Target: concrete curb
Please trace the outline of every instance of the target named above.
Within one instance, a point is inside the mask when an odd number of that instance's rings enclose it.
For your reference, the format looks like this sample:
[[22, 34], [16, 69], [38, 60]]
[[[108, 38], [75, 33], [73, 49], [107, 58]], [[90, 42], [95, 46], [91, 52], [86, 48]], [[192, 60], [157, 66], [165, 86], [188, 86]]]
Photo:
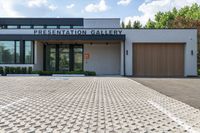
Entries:
[[83, 74], [53, 74], [52, 77], [85, 77], [85, 75]]
[[38, 74], [7, 74], [8, 77], [38, 77], [40, 75]]

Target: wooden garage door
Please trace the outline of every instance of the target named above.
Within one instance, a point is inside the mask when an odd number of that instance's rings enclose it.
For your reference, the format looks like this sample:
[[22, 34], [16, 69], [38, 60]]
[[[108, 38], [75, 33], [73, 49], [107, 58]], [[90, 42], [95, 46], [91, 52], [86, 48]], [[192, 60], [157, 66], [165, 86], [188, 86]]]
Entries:
[[138, 44], [133, 44], [133, 75], [136, 76], [156, 77], [183, 77], [184, 75], [184, 44], [170, 43], [157, 43], [153, 44], [147, 43], [136, 43]]

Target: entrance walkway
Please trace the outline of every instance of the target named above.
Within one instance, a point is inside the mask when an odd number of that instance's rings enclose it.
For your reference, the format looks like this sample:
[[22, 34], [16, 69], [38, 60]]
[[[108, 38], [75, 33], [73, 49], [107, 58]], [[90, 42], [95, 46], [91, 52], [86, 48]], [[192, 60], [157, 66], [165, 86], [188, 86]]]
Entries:
[[190, 132], [195, 133], [200, 132], [200, 111], [188, 105], [163, 95], [128, 78], [114, 77], [87, 77], [77, 78], [79, 77], [69, 78], [35, 77], [34, 78], [28, 77], [19, 78], [11, 77], [0, 77], [0, 132], [9, 132], [13, 131], [22, 132], [29, 132], [33, 131], [44, 132], [64, 132], [62, 133], [73, 132], [116, 132], [123, 133], [128, 132], [132, 133], [145, 132]]

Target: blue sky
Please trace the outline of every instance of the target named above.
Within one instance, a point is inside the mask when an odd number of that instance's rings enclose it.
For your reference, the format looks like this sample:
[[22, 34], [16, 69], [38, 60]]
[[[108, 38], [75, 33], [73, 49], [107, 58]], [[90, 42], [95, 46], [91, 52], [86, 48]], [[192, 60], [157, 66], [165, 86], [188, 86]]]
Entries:
[[127, 23], [130, 19], [131, 21], [140, 20], [144, 24], [149, 18], [154, 20], [154, 15], [159, 11], [166, 11], [170, 10], [174, 7], [180, 8], [184, 6], [193, 4], [194, 3], [199, 3], [200, 5], [200, 0], [0, 0], [0, 17], [73, 17], [96, 18], [111, 18], [115, 17], [125, 21]]

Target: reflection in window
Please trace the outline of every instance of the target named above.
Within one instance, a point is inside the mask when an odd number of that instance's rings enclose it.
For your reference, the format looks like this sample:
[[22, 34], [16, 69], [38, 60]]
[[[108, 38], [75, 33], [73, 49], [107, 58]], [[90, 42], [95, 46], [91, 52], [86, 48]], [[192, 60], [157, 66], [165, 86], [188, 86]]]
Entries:
[[47, 26], [47, 29], [57, 29], [57, 26]]
[[59, 49], [59, 55], [60, 53], [59, 57], [60, 55], [59, 60], [59, 70], [62, 71], [69, 71], [69, 46], [67, 45], [61, 45]]
[[33, 62], [33, 45], [32, 41], [25, 41], [24, 45], [25, 43], [25, 64], [32, 64]]
[[8, 25], [7, 28], [10, 29], [17, 29], [19, 27], [16, 25]]
[[70, 26], [60, 26], [60, 29], [70, 29]]
[[56, 69], [56, 47], [53, 45], [49, 45], [46, 49], [46, 69], [49, 71], [55, 71]]
[[0, 41], [0, 63], [3, 64], [14, 64], [15, 62], [15, 41]]
[[5, 26], [4, 25], [0, 25], [0, 29], [5, 29]]
[[74, 49], [74, 70], [76, 71], [83, 70], [83, 48], [80, 46], [75, 46]]
[[22, 26], [19, 28], [24, 29], [31, 29], [31, 26]]
[[16, 62], [15, 63], [19, 64], [20, 62], [20, 41], [16, 41], [15, 46], [15, 54]]
[[43, 26], [35, 26], [32, 28], [37, 29], [43, 29], [45, 27]]

